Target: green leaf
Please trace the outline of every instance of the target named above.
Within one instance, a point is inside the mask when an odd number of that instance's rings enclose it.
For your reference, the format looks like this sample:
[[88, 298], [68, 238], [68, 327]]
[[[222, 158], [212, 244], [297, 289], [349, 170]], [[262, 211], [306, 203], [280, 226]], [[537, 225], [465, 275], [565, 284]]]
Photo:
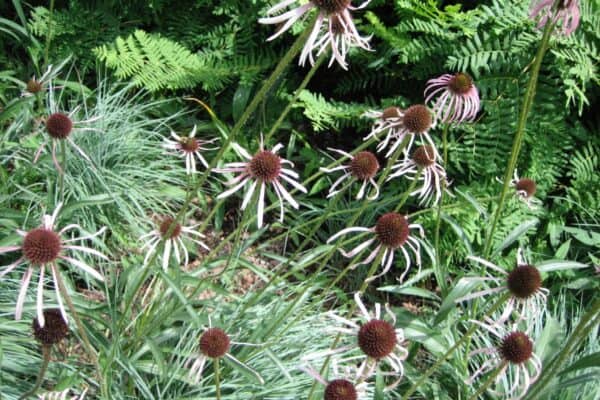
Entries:
[[597, 352], [581, 358], [560, 372], [559, 371], [559, 375], [561, 375], [581, 369], [590, 368], [600, 368], [600, 352]]
[[231, 367], [252, 380], [264, 386], [264, 381], [260, 374], [245, 364], [234, 357], [228, 354], [223, 359], [226, 363], [230, 365]]
[[589, 266], [585, 264], [574, 261], [553, 260], [549, 260], [543, 262], [536, 265], [540, 272], [547, 272], [563, 270], [577, 269], [588, 268]]
[[249, 97], [252, 92], [252, 85], [241, 83], [239, 84], [233, 97], [232, 110], [232, 114], [235, 121], [237, 121], [244, 111], [248, 102]]
[[493, 253], [494, 255], [498, 254], [516, 241], [522, 236], [530, 229], [535, 226], [539, 223], [539, 219], [535, 218], [524, 222], [519, 225], [512, 231], [509, 234], [501, 244], [495, 249]]
[[389, 286], [378, 288], [378, 290], [393, 293], [419, 297], [437, 301], [441, 300], [437, 295], [432, 292], [428, 290], [416, 287]]

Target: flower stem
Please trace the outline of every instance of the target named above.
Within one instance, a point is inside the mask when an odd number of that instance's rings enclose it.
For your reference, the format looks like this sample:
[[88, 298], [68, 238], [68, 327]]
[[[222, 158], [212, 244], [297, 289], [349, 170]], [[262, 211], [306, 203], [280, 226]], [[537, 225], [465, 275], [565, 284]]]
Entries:
[[69, 294], [59, 271], [57, 269], [56, 278], [56, 282], [63, 299], [64, 299], [75, 322], [79, 333], [85, 347], [95, 366], [103, 394], [107, 399], [108, 392], [107, 388], [102, 377], [102, 373], [97, 354], [93, 347], [91, 345], [89, 339]]
[[295, 103], [300, 94], [306, 87], [322, 63], [325, 59], [328, 53], [324, 51], [318, 58], [307, 74], [304, 79], [296, 90], [292, 98], [288, 103], [286, 107], [282, 112], [268, 133], [265, 138], [265, 143], [268, 143], [270, 139], [279, 127]]
[[[473, 324], [464, 334], [460, 336], [459, 340], [455, 342], [453, 346], [444, 353], [433, 365], [420, 375], [420, 377], [404, 394], [400, 400], [407, 400], [425, 381], [428, 378], [437, 370], [456, 349], [464, 343], [469, 340], [470, 336], [475, 332], [478, 327], [476, 324]], [[510, 293], [505, 293], [503, 296], [499, 297], [497, 301], [492, 305], [485, 315], [487, 316], [491, 315], [500, 308], [509, 297]]]
[[547, 23], [544, 30], [541, 42], [534, 60], [531, 72], [531, 76], [525, 94], [519, 116], [516, 133], [513, 142], [512, 150], [510, 155], [505, 173], [502, 191], [500, 197], [494, 216], [492, 224], [488, 234], [484, 249], [484, 258], [488, 257], [490, 253], [493, 240], [493, 235], [503, 209], [508, 191], [511, 178], [517, 162], [523, 139], [528, 115], [531, 110], [535, 96], [536, 88], [543, 58], [549, 46], [549, 41], [554, 24]]
[[[442, 184], [442, 188], [440, 198], [437, 207], [436, 223], [434, 237], [435, 259], [435, 271], [436, 279], [443, 295], [446, 293], [446, 277], [445, 268], [442, 267], [440, 249], [440, 237], [441, 217], [442, 207], [445, 197], [445, 187], [446, 183], [445, 180]], [[446, 123], [444, 127], [442, 135], [443, 147], [443, 163], [445, 169], [447, 165], [448, 151], [447, 135], [450, 125], [450, 123]]]
[[35, 394], [35, 393], [40, 387], [42, 383], [49, 364], [51, 351], [51, 345], [42, 345], [42, 363], [35, 383], [33, 388], [23, 394], [18, 400], [22, 400], [26, 399]]
[[214, 359], [214, 371], [215, 381], [216, 399], [219, 400], [221, 399], [220, 380], [220, 358], [218, 357]]
[[499, 374], [507, 367], [507, 361], [503, 361], [494, 371], [480, 387], [474, 395], [469, 398], [469, 400], [475, 400], [479, 399], [482, 394], [487, 390], [496, 379]]
[[49, 52], [52, 36], [52, 20], [55, 2], [55, 0], [50, 0], [49, 10], [48, 23], [48, 28], [44, 52], [44, 65], [47, 66], [49, 61]]
[[61, 157], [61, 164], [62, 172], [59, 172], [59, 192], [61, 201], [64, 201], [64, 175], [66, 174], [67, 166], [67, 157], [65, 140], [60, 140], [59, 142]]
[[539, 398], [540, 394], [556, 375], [560, 369], [565, 367], [568, 357], [573, 356], [575, 351], [579, 345], [598, 323], [600, 316], [600, 298], [598, 298], [589, 311], [582, 317], [574, 331], [571, 335], [568, 341], [559, 353], [546, 365], [537, 381], [531, 388], [525, 399], [532, 400]]

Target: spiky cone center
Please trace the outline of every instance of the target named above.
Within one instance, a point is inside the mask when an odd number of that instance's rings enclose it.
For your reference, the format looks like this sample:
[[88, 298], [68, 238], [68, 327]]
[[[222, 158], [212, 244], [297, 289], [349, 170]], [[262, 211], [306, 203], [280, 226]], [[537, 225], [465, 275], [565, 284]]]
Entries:
[[529, 360], [533, 353], [533, 343], [525, 333], [518, 331], [510, 333], [504, 337], [500, 346], [499, 351], [502, 357], [507, 361], [514, 364], [520, 364]]
[[230, 348], [230, 338], [221, 328], [208, 328], [202, 335], [200, 339], [200, 350], [203, 355], [212, 358], [219, 358], [224, 356]]
[[44, 318], [45, 322], [43, 327], [40, 326], [37, 317], [33, 319], [32, 326], [34, 337], [43, 345], [49, 346], [58, 343], [66, 337], [68, 333], [68, 327], [62, 316], [62, 315], [58, 309], [49, 309], [43, 311]]
[[375, 359], [381, 359], [391, 354], [397, 342], [396, 332], [394, 328], [388, 321], [379, 320], [373, 319], [361, 326], [358, 333], [358, 343], [359, 347], [366, 355]]
[[54, 113], [47, 117], [46, 122], [46, 129], [48, 133], [52, 138], [57, 139], [63, 139], [67, 138], [70, 134], [73, 127], [73, 123], [69, 117], [65, 114], [61, 113]]
[[435, 149], [429, 145], [417, 147], [412, 156], [413, 161], [421, 168], [426, 168], [432, 166], [435, 162]]
[[449, 87], [452, 92], [459, 95], [463, 95], [469, 92], [473, 86], [473, 82], [470, 76], [464, 73], [456, 73], [450, 80], [448, 84]]
[[334, 14], [339, 13], [345, 10], [350, 4], [352, 0], [312, 0], [313, 4], [314, 4], [320, 9], [324, 11], [328, 14]]
[[32, 93], [30, 94], [35, 94], [39, 92], [43, 89], [42, 84], [38, 81], [32, 78], [27, 83], [26, 88], [27, 92]]
[[419, 104], [408, 107], [408, 109], [404, 111], [403, 122], [404, 125], [409, 132], [415, 134], [420, 134], [426, 132], [432, 125], [432, 116], [430, 112], [426, 106]]
[[384, 120], [394, 119], [402, 117], [401, 112], [402, 112], [400, 108], [396, 107], [389, 107], [383, 110], [381, 118]]
[[182, 228], [180, 223], [175, 222], [174, 228], [169, 235], [169, 230], [171, 226], [174, 222], [174, 218], [170, 217], [164, 217], [159, 227], [159, 231], [163, 239], [173, 239], [178, 237], [181, 233]]
[[368, 151], [361, 151], [356, 154], [350, 163], [350, 171], [353, 177], [359, 180], [366, 180], [374, 177], [380, 168], [379, 163], [375, 155]]
[[535, 266], [529, 265], [520, 265], [510, 272], [507, 278], [507, 286], [511, 294], [515, 297], [521, 299], [526, 299], [532, 296], [541, 288], [542, 280], [541, 274]]
[[256, 154], [249, 162], [248, 169], [251, 176], [265, 182], [271, 182], [275, 180], [279, 177], [281, 169], [281, 158], [269, 150], [263, 150]]
[[356, 389], [352, 383], [347, 380], [343, 379], [334, 379], [336, 380], [329, 381], [325, 389], [324, 394], [324, 400], [358, 400], [358, 395]]
[[536, 184], [532, 179], [526, 178], [522, 178], [517, 181], [517, 182], [515, 186], [517, 191], [521, 191], [525, 193], [525, 197], [529, 198], [534, 196], [536, 192], [537, 188]]
[[182, 150], [188, 153], [192, 153], [197, 151], [199, 149], [200, 145], [197, 139], [193, 137], [182, 137], [180, 141], [179, 142]]
[[61, 240], [58, 234], [51, 230], [43, 228], [37, 228], [27, 232], [23, 241], [22, 248], [23, 254], [28, 261], [33, 264], [36, 265], [46, 264], [56, 260], [58, 258], [61, 248]]
[[377, 237], [382, 244], [393, 249], [400, 247], [405, 243], [409, 235], [409, 225], [405, 216], [394, 212], [390, 212], [383, 215], [379, 218], [375, 226], [375, 232]]

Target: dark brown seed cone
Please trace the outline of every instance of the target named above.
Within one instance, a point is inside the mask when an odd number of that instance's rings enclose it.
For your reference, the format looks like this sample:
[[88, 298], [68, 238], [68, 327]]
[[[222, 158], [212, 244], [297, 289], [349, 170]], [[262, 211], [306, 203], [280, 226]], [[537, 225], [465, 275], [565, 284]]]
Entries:
[[226, 354], [230, 347], [230, 340], [228, 336], [222, 329], [218, 328], [208, 328], [202, 335], [200, 339], [200, 349], [201, 353], [208, 357], [213, 358], [220, 358]]
[[468, 93], [472, 87], [473, 83], [471, 77], [464, 73], [456, 73], [449, 83], [449, 87], [452, 92], [456, 94], [462, 95]]
[[27, 92], [32, 93], [30, 94], [35, 94], [39, 92], [43, 89], [42, 84], [36, 80], [32, 78], [27, 83], [26, 88]]
[[533, 197], [535, 195], [537, 188], [536, 184], [532, 179], [526, 178], [521, 178], [516, 184], [516, 190], [525, 192], [527, 198]]
[[52, 138], [57, 139], [63, 139], [67, 138], [70, 134], [73, 128], [73, 124], [71, 120], [66, 114], [60, 113], [54, 113], [49, 116], [46, 120], [46, 129], [48, 133]]
[[250, 160], [248, 168], [251, 176], [265, 182], [271, 182], [279, 177], [281, 169], [281, 161], [280, 157], [268, 150], [263, 150], [258, 153]]
[[381, 320], [372, 320], [361, 326], [358, 335], [358, 344], [361, 350], [368, 356], [376, 359], [380, 359], [386, 357], [393, 351], [397, 341], [396, 333], [394, 328], [389, 322]]
[[413, 160], [419, 167], [424, 168], [431, 166], [435, 163], [435, 149], [429, 145], [417, 147], [413, 153], [412, 158]]
[[374, 177], [379, 169], [379, 163], [375, 155], [368, 151], [361, 151], [356, 154], [352, 160], [350, 164], [350, 171], [353, 177], [359, 180], [366, 180]]
[[402, 110], [400, 108], [396, 107], [389, 107], [383, 110], [381, 118], [385, 120], [393, 118], [400, 118]]
[[325, 389], [324, 396], [324, 400], [358, 400], [358, 395], [356, 389], [352, 383], [344, 379], [335, 379], [328, 383]]
[[375, 226], [375, 232], [377, 237], [382, 244], [393, 249], [400, 247], [405, 243], [409, 235], [409, 225], [405, 216], [394, 212], [390, 212], [383, 215], [379, 218]]
[[328, 14], [332, 14], [341, 12], [345, 10], [350, 4], [352, 0], [312, 0], [313, 3], [323, 10]]
[[499, 348], [499, 351], [503, 358], [507, 361], [514, 364], [518, 364], [526, 362], [533, 355], [533, 343], [525, 333], [518, 331], [509, 333], [503, 340]]
[[28, 232], [25, 236], [22, 247], [23, 254], [29, 262], [35, 265], [47, 264], [57, 259], [61, 249], [61, 241], [59, 235], [54, 231], [42, 228], [37, 228]]
[[161, 237], [165, 239], [173, 239], [179, 236], [181, 232], [182, 226], [178, 223], [176, 223], [174, 228], [172, 232], [169, 236], [168, 238], [166, 237], [168, 232], [171, 225], [174, 221], [174, 218], [166, 216], [162, 221], [159, 227], [159, 231], [161, 235]]
[[520, 299], [526, 299], [533, 295], [541, 288], [542, 280], [541, 274], [535, 266], [529, 265], [520, 265], [510, 272], [507, 278], [507, 286], [512, 295]]
[[40, 326], [37, 317], [33, 319], [32, 327], [34, 336], [42, 345], [50, 346], [59, 342], [67, 336], [68, 332], [68, 327], [61, 314], [59, 309], [49, 309], [43, 311], [45, 323], [43, 327]]
[[199, 143], [197, 139], [193, 137], [182, 137], [179, 143], [180, 143], [181, 149], [185, 151], [186, 152], [191, 153], [196, 152], [199, 148], [200, 147]]
[[430, 112], [427, 107], [423, 105], [418, 104], [409, 107], [408, 109], [404, 111], [403, 123], [407, 130], [411, 133], [416, 134], [420, 134], [426, 132], [432, 125], [432, 116]]

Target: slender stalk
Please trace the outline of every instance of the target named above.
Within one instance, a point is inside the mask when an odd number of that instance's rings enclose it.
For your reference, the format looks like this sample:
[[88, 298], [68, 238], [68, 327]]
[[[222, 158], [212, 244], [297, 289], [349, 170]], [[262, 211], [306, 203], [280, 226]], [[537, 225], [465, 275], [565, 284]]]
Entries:
[[35, 383], [33, 388], [23, 394], [18, 400], [23, 400], [28, 398], [34, 395], [35, 393], [40, 387], [42, 383], [49, 364], [51, 352], [51, 345], [42, 345], [42, 363]]
[[512, 150], [509, 158], [505, 173], [502, 191], [500, 197], [494, 216], [492, 224], [488, 234], [484, 249], [484, 258], [488, 257], [490, 253], [493, 240], [493, 235], [503, 209], [511, 180], [518, 158], [524, 135], [528, 115], [531, 110], [535, 96], [536, 89], [540, 70], [543, 58], [549, 46], [549, 40], [554, 26], [551, 22], [547, 23], [543, 32], [543, 36], [532, 66], [531, 75], [524, 97], [518, 120], [517, 128], [513, 142]]
[[469, 400], [475, 400], [479, 399], [482, 394], [489, 388], [496, 379], [499, 374], [507, 367], [507, 361], [503, 361], [487, 379], [479, 388], [476, 393], [469, 397]]
[[323, 52], [318, 58], [317, 60], [306, 75], [304, 79], [296, 90], [292, 98], [288, 103], [264, 139], [267, 143], [279, 127], [295, 103], [300, 94], [306, 87], [322, 63], [326, 58], [329, 52]]
[[96, 369], [101, 389], [105, 398], [109, 398], [108, 391], [104, 381], [102, 378], [102, 371], [99, 362], [97, 353], [90, 343], [89, 339], [69, 294], [59, 271], [56, 272], [56, 283], [58, 286], [63, 299], [64, 299], [75, 322], [79, 333], [87, 352], [88, 352]]
[[45, 46], [44, 53], [44, 65], [47, 66], [49, 61], [49, 50], [51, 42], [52, 36], [52, 20], [55, 2], [55, 0], [50, 0], [49, 12], [48, 23], [48, 31], [47, 33]]
[[67, 166], [67, 158], [66, 145], [65, 140], [60, 140], [59, 142], [61, 157], [61, 164], [62, 172], [59, 172], [59, 192], [61, 201], [64, 201], [64, 175], [66, 174]]
[[[446, 277], [445, 268], [441, 265], [440, 242], [441, 214], [444, 200], [445, 198], [445, 187], [446, 183], [445, 180], [442, 184], [442, 189], [440, 198], [437, 207], [436, 225], [435, 227], [434, 240], [436, 272], [436, 279], [441, 289], [443, 295], [446, 293]], [[443, 163], [445, 169], [447, 167], [448, 151], [447, 135], [450, 125], [450, 123], [446, 123], [444, 127], [442, 135], [443, 147]]]
[[527, 395], [526, 400], [532, 400], [537, 399], [546, 387], [558, 373], [560, 369], [564, 368], [569, 357], [573, 356], [574, 352], [590, 331], [598, 322], [600, 315], [600, 298], [598, 298], [587, 313], [582, 318], [573, 332], [565, 345], [557, 355], [543, 368], [542, 373]]
[[213, 363], [214, 367], [215, 385], [216, 395], [216, 399], [219, 400], [221, 399], [220, 380], [220, 358], [218, 357], [216, 358], [215, 358]]
[[[420, 375], [419, 379], [406, 391], [400, 400], [406, 400], [428, 379], [454, 352], [457, 349], [464, 343], [468, 341], [472, 334], [476, 331], [478, 327], [476, 324], [472, 324], [470, 328], [464, 334], [460, 336], [459, 340], [455, 342], [453, 346], [444, 353], [433, 365]], [[490, 308], [484, 316], [490, 316], [502, 306], [509, 297], [510, 293], [506, 293], [497, 300]]]

